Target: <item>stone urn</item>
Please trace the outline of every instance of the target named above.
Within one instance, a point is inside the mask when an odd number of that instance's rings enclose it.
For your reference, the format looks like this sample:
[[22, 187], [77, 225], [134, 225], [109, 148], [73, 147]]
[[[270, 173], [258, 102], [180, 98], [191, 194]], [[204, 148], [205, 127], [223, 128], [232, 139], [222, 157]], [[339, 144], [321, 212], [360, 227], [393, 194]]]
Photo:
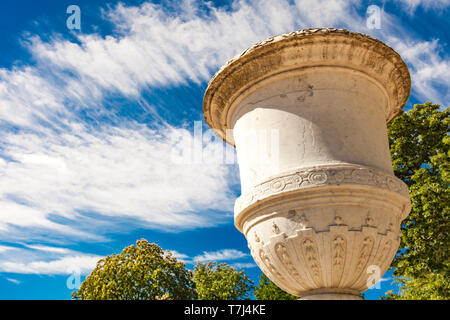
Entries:
[[400, 242], [400, 225], [411, 209], [408, 187], [393, 174], [388, 141], [386, 124], [398, 114], [408, 99], [411, 84], [407, 66], [393, 49], [379, 41], [366, 35], [341, 29], [308, 29], [275, 36], [256, 44], [228, 62], [210, 81], [204, 97], [204, 116], [209, 126], [228, 143], [235, 146], [239, 165], [242, 195], [236, 200], [234, 212], [235, 225], [246, 237], [252, 256], [265, 275], [283, 290], [302, 299], [361, 299], [357, 296], [375, 283], [374, 275], [382, 276], [394, 258]]

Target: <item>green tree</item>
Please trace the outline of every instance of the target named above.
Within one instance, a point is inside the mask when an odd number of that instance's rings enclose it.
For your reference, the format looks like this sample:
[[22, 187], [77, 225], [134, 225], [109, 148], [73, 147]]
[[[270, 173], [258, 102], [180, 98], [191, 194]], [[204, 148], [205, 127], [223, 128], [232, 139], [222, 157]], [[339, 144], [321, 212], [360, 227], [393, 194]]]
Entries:
[[196, 299], [195, 285], [192, 280], [192, 272], [186, 269], [184, 263], [177, 261], [169, 251], [163, 251], [158, 245], [142, 240], [137, 241], [135, 245], [128, 246], [119, 255], [113, 254], [98, 261], [97, 266], [81, 285], [78, 291], [72, 293], [73, 299], [90, 300], [142, 300], [165, 299]]
[[218, 264], [215, 262], [209, 262], [205, 263], [198, 263], [194, 268], [194, 273], [193, 280], [196, 285], [199, 300], [248, 300], [251, 296], [253, 288], [253, 283], [241, 268], [238, 270], [224, 263]]
[[266, 275], [262, 273], [259, 277], [259, 284], [255, 287], [255, 291], [254, 293], [255, 297], [259, 300], [296, 300], [299, 298], [284, 291], [274, 284], [270, 280]]
[[399, 293], [388, 292], [385, 299], [450, 299], [449, 284], [450, 277], [449, 270], [449, 237], [450, 221], [449, 206], [450, 202], [448, 187], [450, 183], [449, 166], [449, 148], [450, 144], [449, 131], [450, 122], [448, 109], [440, 111], [440, 105], [429, 103], [414, 105], [413, 109], [403, 112], [388, 124], [388, 130], [391, 153], [395, 175], [404, 181], [409, 187], [412, 204], [412, 210], [408, 218], [403, 221], [402, 228], [402, 238], [398, 254], [391, 267], [394, 271], [394, 279], [399, 285], [400, 289]]

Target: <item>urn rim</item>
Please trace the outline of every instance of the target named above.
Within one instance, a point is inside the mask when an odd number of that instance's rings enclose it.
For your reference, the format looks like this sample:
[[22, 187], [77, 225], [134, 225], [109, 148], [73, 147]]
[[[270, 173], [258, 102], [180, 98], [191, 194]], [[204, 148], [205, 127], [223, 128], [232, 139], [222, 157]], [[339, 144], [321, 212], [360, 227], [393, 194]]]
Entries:
[[[257, 43], [230, 60], [212, 77], [205, 92], [203, 103], [203, 111], [206, 122], [226, 142], [234, 145], [234, 139], [227, 135], [227, 130], [232, 128], [228, 112], [237, 98], [254, 85], [266, 78], [285, 72], [304, 67], [334, 66], [339, 67], [346, 63], [346, 67], [362, 72], [385, 86], [389, 98], [385, 114], [387, 123], [400, 113], [407, 101], [411, 90], [411, 81], [409, 71], [405, 63], [396, 51], [379, 40], [362, 33], [350, 31], [345, 29], [327, 28], [311, 28], [278, 35]], [[317, 46], [323, 51], [323, 59], [312, 61], [306, 53], [302, 60], [298, 58], [282, 58], [283, 53], [293, 49], [299, 49], [312, 50], [310, 45]], [[349, 49], [346, 56], [342, 54], [343, 46]], [[357, 51], [361, 57], [355, 57]], [[335, 56], [339, 55], [340, 62]]]

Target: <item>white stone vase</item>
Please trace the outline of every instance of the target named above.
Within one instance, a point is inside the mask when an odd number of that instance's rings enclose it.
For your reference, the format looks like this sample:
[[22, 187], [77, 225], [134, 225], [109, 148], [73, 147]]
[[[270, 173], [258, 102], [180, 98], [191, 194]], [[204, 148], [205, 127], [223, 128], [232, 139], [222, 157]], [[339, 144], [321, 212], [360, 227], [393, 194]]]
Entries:
[[207, 123], [227, 142], [236, 146], [240, 171], [242, 195], [237, 200], [235, 206], [235, 225], [246, 237], [253, 258], [264, 273], [280, 288], [303, 299], [355, 299], [384, 274], [394, 257], [400, 241], [400, 223], [410, 212], [410, 200], [407, 186], [393, 175], [388, 142], [386, 124], [400, 112], [410, 93], [410, 77], [406, 65], [395, 51], [381, 42], [366, 35], [339, 29], [308, 29], [272, 37], [255, 45], [228, 62], [211, 80], [204, 96], [204, 113]]

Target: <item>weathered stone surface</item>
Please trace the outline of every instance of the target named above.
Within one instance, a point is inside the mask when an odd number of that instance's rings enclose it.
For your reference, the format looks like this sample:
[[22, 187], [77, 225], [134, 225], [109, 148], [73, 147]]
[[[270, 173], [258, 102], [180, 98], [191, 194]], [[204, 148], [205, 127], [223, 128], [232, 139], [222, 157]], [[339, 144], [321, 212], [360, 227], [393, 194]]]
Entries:
[[[254, 87], [257, 83], [274, 75], [304, 68], [334, 66], [362, 72], [368, 76], [383, 89], [388, 100], [385, 104], [385, 116], [388, 122], [397, 115], [403, 107], [409, 96], [411, 88], [411, 82], [407, 67], [401, 58], [394, 50], [378, 40], [367, 35], [342, 29], [327, 28], [301, 30], [272, 37], [256, 44], [231, 60], [217, 72], [210, 82], [206, 91], [203, 104], [205, 119], [211, 127], [219, 130], [219, 134], [225, 139], [225, 129], [230, 128], [230, 118], [233, 111], [231, 106], [238, 104], [237, 98], [241, 98], [249, 88]], [[233, 144], [233, 140], [226, 141]]]
[[[400, 239], [400, 224], [410, 211], [409, 193], [405, 184], [394, 176], [389, 152], [386, 125], [401, 109], [408, 99], [410, 88], [410, 79], [407, 67], [396, 52], [379, 41], [368, 36], [340, 29], [308, 29], [274, 37], [257, 44], [230, 61], [212, 79], [205, 93], [204, 110], [206, 121], [225, 141], [236, 146], [240, 170], [242, 194], [235, 203], [235, 225], [246, 236], [252, 256], [265, 274], [283, 290], [306, 299], [336, 299], [357, 298], [357, 294], [366, 290], [369, 276], [368, 267], [375, 266], [384, 274], [395, 255]], [[261, 132], [264, 139], [257, 138]]]

